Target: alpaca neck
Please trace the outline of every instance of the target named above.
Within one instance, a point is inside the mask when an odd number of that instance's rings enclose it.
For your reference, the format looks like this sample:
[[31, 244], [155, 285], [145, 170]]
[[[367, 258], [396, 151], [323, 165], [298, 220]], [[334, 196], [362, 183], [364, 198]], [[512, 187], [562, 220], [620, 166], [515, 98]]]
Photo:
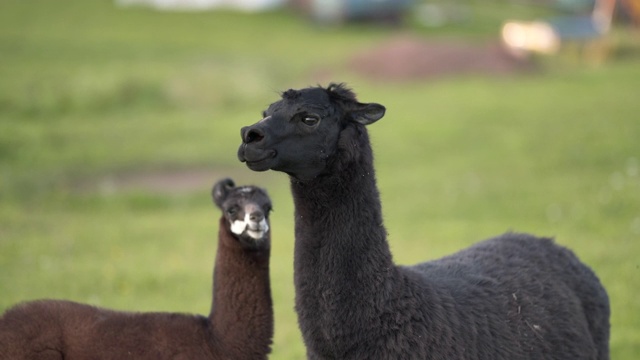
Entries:
[[243, 249], [238, 241], [231, 232], [227, 220], [221, 217], [219, 227], [219, 239], [213, 278], [213, 302], [211, 312], [209, 317], [213, 332], [228, 353], [230, 358], [237, 359], [246, 359], [265, 358], [269, 351], [273, 332], [273, 316], [269, 277], [269, 250], [254, 251]]
[[[354, 331], [358, 331], [357, 326], [364, 323], [357, 320], [379, 304], [384, 302], [389, 295], [395, 271], [383, 224], [378, 190], [376, 184], [371, 151], [366, 131], [361, 128], [359, 140], [354, 141], [352, 148], [358, 149], [358, 154], [351, 156], [351, 161], [333, 164], [335, 171], [308, 182], [300, 182], [292, 178], [291, 185], [295, 208], [295, 240], [294, 277], [296, 288], [296, 305], [303, 334], [308, 343], [308, 336], [318, 336], [311, 331], [305, 336], [306, 325], [327, 328], [338, 328], [348, 326]], [[350, 309], [343, 312], [337, 309]]]

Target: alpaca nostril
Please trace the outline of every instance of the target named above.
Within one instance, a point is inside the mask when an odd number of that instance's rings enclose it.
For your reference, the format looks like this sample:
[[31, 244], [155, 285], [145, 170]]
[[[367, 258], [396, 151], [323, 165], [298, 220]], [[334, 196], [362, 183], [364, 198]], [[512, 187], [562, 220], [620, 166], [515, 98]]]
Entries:
[[264, 132], [259, 129], [247, 129], [243, 134], [243, 138], [244, 142], [248, 144], [248, 143], [259, 142], [264, 139]]

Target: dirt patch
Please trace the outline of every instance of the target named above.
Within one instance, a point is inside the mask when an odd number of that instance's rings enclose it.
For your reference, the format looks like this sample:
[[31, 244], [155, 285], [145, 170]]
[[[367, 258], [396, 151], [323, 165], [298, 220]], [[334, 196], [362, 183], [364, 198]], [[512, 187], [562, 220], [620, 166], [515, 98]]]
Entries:
[[211, 187], [214, 182], [218, 179], [230, 175], [223, 175], [222, 172], [200, 169], [192, 169], [181, 171], [157, 171], [142, 173], [126, 173], [108, 177], [100, 180], [99, 186], [102, 191], [112, 192], [127, 191], [135, 190], [139, 191], [169, 193], [180, 193], [196, 191], [200, 191]]
[[208, 192], [216, 181], [229, 176], [238, 184], [253, 184], [260, 185], [270, 178], [273, 174], [257, 173], [240, 167], [234, 168], [200, 169], [181, 169], [153, 170], [137, 172], [125, 172], [83, 182], [75, 186], [76, 191], [85, 192], [98, 192], [104, 194], [112, 194], [124, 192], [133, 192], [158, 193], [170, 195], [176, 195], [194, 192]]
[[347, 63], [350, 70], [365, 77], [377, 80], [396, 81], [403, 81], [423, 79], [465, 74], [477, 74], [500, 75], [530, 72], [536, 68], [530, 60], [516, 57], [508, 53], [498, 42], [482, 44], [464, 42], [460, 40], [441, 41], [427, 40], [414, 35], [405, 35], [396, 36], [372, 48], [357, 52]]

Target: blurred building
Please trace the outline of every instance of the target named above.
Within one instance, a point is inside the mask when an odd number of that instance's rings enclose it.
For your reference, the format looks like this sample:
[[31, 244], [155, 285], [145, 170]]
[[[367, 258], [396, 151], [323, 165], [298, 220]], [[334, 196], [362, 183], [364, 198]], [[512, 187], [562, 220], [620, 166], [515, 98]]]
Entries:
[[392, 23], [400, 23], [412, 3], [412, 0], [289, 0], [290, 5], [300, 12], [319, 22], [326, 23], [343, 23], [353, 21], [370, 21]]

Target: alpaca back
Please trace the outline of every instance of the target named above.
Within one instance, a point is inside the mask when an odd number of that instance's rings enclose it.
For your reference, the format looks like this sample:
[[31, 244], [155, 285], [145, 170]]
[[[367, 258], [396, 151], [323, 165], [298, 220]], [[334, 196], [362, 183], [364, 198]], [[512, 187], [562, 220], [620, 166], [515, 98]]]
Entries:
[[[608, 296], [604, 288], [592, 270], [578, 260], [573, 252], [554, 243], [551, 239], [539, 238], [530, 235], [509, 233], [482, 242], [449, 256], [433, 261], [420, 264], [407, 268], [418, 273], [423, 280], [430, 283], [436, 293], [444, 294], [433, 311], [445, 313], [458, 320], [442, 324], [456, 324], [449, 329], [456, 337], [481, 352], [484, 346], [472, 338], [477, 337], [491, 338], [491, 332], [501, 335], [501, 342], [519, 344], [521, 355], [505, 353], [505, 358], [594, 359], [608, 359], [609, 319], [610, 312]], [[480, 354], [479, 359], [494, 353], [495, 349], [490, 349], [492, 353]]]
[[217, 359], [212, 351], [214, 347], [207, 319], [201, 316], [171, 313], [153, 313], [121, 312], [63, 300], [38, 300], [17, 305], [6, 312], [0, 320], [0, 360], [55, 359], [96, 359], [105, 360], [128, 359], [172, 359], [176, 358], [193, 359]]

